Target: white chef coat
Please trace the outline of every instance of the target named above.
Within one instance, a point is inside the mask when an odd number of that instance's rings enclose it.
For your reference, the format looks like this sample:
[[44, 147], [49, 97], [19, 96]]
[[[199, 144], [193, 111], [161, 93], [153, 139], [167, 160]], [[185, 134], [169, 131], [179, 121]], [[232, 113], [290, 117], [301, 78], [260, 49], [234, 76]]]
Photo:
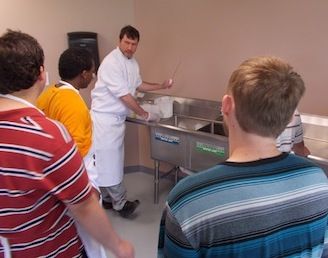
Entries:
[[133, 97], [137, 87], [141, 85], [142, 82], [137, 61], [133, 58], [129, 59], [123, 55], [119, 48], [116, 48], [104, 58], [98, 70], [97, 81], [94, 88], [91, 93], [92, 102], [91, 109], [96, 112], [104, 112], [119, 115], [127, 115], [131, 112], [119, 98], [130, 93]]
[[142, 81], [140, 76], [138, 64], [134, 58], [129, 59], [123, 55], [118, 47], [105, 57], [98, 70], [98, 78], [94, 88], [91, 94], [92, 101], [91, 110], [91, 115], [93, 122], [93, 142], [94, 146], [96, 167], [98, 175], [97, 180], [97, 185], [103, 187], [116, 185], [122, 182], [123, 178], [124, 158], [124, 149], [125, 117], [131, 112], [119, 98], [128, 94], [134, 95], [137, 87], [141, 85]]

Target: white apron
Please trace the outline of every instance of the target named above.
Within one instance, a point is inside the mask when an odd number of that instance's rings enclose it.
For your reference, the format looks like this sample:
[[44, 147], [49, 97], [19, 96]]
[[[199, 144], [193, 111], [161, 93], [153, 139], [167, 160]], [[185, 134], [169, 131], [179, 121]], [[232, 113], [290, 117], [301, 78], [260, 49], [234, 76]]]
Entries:
[[98, 192], [100, 192], [99, 188], [97, 184], [97, 171], [95, 165], [95, 155], [93, 149], [93, 144], [92, 144], [86, 156], [83, 158], [85, 166], [89, 179], [89, 180], [94, 188], [97, 189]]
[[124, 157], [124, 146], [125, 124], [125, 116], [120, 116], [104, 113], [92, 111], [91, 115], [93, 123], [93, 148], [95, 155], [95, 161], [97, 173], [96, 182], [97, 186], [104, 187], [118, 185], [123, 181]]

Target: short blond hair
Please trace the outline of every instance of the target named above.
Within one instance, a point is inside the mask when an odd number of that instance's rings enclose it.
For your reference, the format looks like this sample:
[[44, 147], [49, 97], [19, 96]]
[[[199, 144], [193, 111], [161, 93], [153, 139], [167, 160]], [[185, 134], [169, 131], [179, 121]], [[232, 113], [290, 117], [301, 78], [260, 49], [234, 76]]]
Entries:
[[230, 78], [227, 92], [231, 93], [235, 101], [236, 109], [236, 117], [239, 124], [244, 131], [266, 137], [272, 137], [276, 138], [284, 129], [290, 120], [299, 102], [305, 91], [305, 86], [303, 81], [299, 74], [297, 74], [289, 64], [278, 58], [270, 57], [257, 57], [246, 60], [233, 72]]

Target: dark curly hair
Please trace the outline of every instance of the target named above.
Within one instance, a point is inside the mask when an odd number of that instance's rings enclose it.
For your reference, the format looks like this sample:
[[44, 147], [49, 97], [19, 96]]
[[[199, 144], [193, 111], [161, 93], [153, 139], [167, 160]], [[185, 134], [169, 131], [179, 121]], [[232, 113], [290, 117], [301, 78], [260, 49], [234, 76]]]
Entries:
[[33, 86], [37, 80], [40, 73], [40, 69], [44, 64], [44, 54], [42, 48], [37, 41], [37, 40], [28, 34], [17, 31], [8, 30], [7, 32], [0, 37], [0, 94], [7, 94], [19, 91], [23, 89], [27, 89]]
[[92, 55], [91, 52], [86, 49], [82, 48], [69, 48], [62, 53], [59, 59], [58, 70], [59, 68], [59, 74], [62, 80], [69, 80], [73, 79], [83, 72], [84, 70], [89, 71], [93, 68], [94, 64], [94, 60]]

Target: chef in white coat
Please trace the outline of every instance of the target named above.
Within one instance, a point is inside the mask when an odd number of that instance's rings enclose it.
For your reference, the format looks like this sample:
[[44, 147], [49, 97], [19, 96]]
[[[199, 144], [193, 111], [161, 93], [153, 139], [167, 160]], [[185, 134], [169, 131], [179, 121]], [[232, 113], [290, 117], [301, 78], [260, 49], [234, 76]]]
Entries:
[[93, 122], [93, 139], [95, 154], [95, 162], [98, 175], [97, 182], [101, 192], [103, 207], [107, 209], [113, 209], [119, 212], [122, 217], [128, 217], [133, 213], [139, 204], [139, 200], [129, 201], [126, 198], [126, 190], [123, 183], [125, 121], [127, 115], [133, 112], [139, 117], [147, 121], [159, 121], [159, 115], [145, 111], [137, 102], [134, 97], [136, 90], [145, 91], [164, 89], [172, 87], [172, 79], [166, 80], [162, 83], [150, 83], [142, 81], [139, 70], [138, 64], [133, 56], [137, 49], [140, 37], [138, 30], [129, 25], [122, 28], [119, 37], [119, 42], [118, 47], [108, 54], [102, 62], [99, 68], [97, 81], [91, 95], [92, 101], [91, 110], [91, 114]]

